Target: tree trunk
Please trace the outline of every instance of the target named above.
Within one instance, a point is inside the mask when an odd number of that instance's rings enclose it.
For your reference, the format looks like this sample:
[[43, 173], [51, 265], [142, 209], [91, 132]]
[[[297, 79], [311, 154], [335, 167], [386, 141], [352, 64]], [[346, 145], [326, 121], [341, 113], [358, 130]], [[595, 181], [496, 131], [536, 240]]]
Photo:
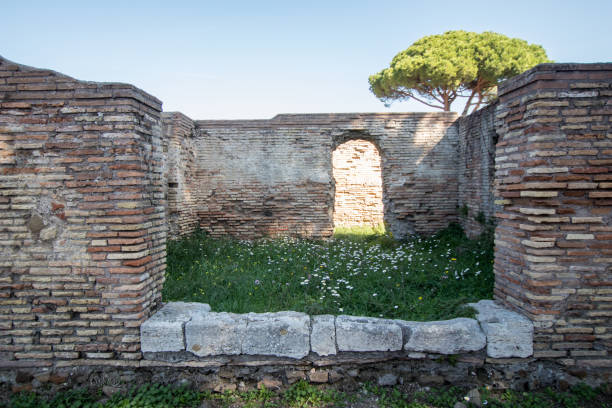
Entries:
[[478, 109], [479, 109], [480, 106], [482, 102], [483, 98], [483, 94], [481, 93], [479, 93], [479, 98], [474, 110], [474, 111]]
[[461, 116], [465, 116], [467, 115], [473, 99], [475, 94], [475, 90], [472, 90], [472, 92], [469, 97], [467, 101]]

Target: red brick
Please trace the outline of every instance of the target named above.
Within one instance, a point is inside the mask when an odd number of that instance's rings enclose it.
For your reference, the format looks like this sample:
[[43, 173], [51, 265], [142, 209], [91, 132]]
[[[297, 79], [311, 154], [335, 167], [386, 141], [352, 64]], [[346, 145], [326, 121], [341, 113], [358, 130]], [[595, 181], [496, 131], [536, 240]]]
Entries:
[[148, 256], [135, 260], [129, 260], [123, 261], [123, 265], [128, 266], [140, 266], [144, 265], [152, 260], [152, 256]]

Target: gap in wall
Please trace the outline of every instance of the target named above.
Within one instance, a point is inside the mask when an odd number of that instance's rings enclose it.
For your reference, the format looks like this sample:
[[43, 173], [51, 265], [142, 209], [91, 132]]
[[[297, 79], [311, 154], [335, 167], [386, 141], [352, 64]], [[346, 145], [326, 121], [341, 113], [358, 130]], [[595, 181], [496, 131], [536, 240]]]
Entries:
[[382, 185], [381, 156], [376, 146], [371, 142], [361, 139], [354, 139], [341, 144], [332, 152], [332, 168], [335, 185], [333, 219], [334, 228], [341, 227], [366, 226], [378, 226], [384, 222], [383, 192]]

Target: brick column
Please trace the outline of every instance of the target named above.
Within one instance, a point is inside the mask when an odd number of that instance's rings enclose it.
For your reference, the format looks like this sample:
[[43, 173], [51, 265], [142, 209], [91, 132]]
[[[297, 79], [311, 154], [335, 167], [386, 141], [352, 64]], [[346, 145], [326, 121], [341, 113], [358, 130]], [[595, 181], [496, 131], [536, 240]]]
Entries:
[[496, 151], [496, 203], [499, 207], [497, 215], [495, 271], [496, 277], [495, 298], [527, 315], [534, 321], [536, 329], [534, 341], [535, 357], [552, 358], [565, 365], [601, 369], [612, 367], [612, 137], [610, 125], [612, 110], [612, 64], [543, 64], [503, 84], [499, 89], [500, 99], [496, 122], [499, 139]]
[[0, 58], [0, 329], [0, 367], [40, 366], [51, 365], [53, 359], [58, 366], [73, 365], [112, 359], [140, 359], [139, 327], [160, 300], [165, 264], [165, 233], [160, 116], [161, 101], [130, 85], [83, 82], [52, 71], [22, 66]]

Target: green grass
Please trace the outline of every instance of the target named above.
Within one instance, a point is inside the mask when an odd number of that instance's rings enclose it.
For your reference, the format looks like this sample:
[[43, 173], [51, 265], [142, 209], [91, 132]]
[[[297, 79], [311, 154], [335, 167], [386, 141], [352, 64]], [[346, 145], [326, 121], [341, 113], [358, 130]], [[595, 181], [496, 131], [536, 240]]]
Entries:
[[[604, 387], [593, 388], [587, 385], [580, 383], [573, 386], [567, 391], [554, 390], [550, 388], [528, 392], [520, 392], [509, 390], [495, 392], [485, 387], [480, 389], [482, 407], [491, 408], [612, 408], [610, 395], [606, 393]], [[456, 402], [461, 402], [470, 407], [476, 407], [466, 395], [467, 390], [456, 387], [450, 387], [416, 392], [410, 395], [403, 393], [397, 388], [383, 388], [371, 385], [365, 385], [365, 392], [378, 396], [378, 408], [419, 408], [442, 407], [453, 407]]]
[[[283, 390], [273, 391], [263, 388], [255, 390], [240, 392], [213, 393], [209, 391], [195, 391], [186, 387], [175, 387], [156, 384], [135, 387], [127, 392], [118, 392], [109, 398], [103, 396], [101, 390], [78, 389], [62, 391], [53, 396], [45, 397], [31, 392], [27, 392], [4, 396], [8, 405], [0, 403], [0, 407], [21, 408], [177, 408], [198, 407], [206, 400], [205, 407], [218, 408], [284, 408], [347, 407], [352, 406], [376, 408], [441, 408], [452, 407], [457, 402], [462, 402], [471, 407], [475, 406], [465, 397], [468, 390], [456, 387], [449, 387], [412, 392], [405, 392], [400, 386], [391, 388], [374, 386], [368, 383], [360, 389], [342, 392], [332, 387], [316, 386], [302, 380]], [[612, 408], [612, 397], [604, 387], [592, 388], [584, 384], [578, 384], [565, 391], [546, 389], [528, 392], [504, 391], [492, 391], [485, 388], [479, 389], [484, 408]]]
[[465, 303], [493, 297], [493, 247], [490, 233], [475, 240], [468, 240], [456, 224], [430, 238], [417, 237], [404, 241], [396, 241], [379, 228], [370, 231], [355, 229], [337, 230], [334, 240], [316, 241], [301, 239], [264, 239], [250, 242], [228, 239], [214, 239], [201, 232], [179, 241], [169, 241], [166, 277], [163, 294], [164, 301], [184, 301], [209, 303], [213, 310], [240, 313], [291, 310], [314, 314], [343, 314], [415, 320], [434, 320], [473, 315], [473, 311], [462, 307]]
[[60, 392], [56, 395], [48, 398], [31, 392], [24, 392], [13, 395], [8, 406], [12, 408], [146, 408], [150, 407], [163, 408], [171, 408], [198, 407], [207, 394], [194, 391], [184, 387], [174, 387], [156, 384], [135, 387], [125, 393], [116, 393], [110, 398], [103, 398], [102, 390], [77, 389]]

